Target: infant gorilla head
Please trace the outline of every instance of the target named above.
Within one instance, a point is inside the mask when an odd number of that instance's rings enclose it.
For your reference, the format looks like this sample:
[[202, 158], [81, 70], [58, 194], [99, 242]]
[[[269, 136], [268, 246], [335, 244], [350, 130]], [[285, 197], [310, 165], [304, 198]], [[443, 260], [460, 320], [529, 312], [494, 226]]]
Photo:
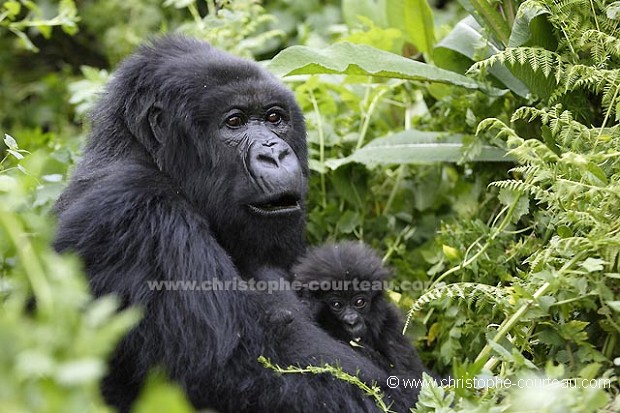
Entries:
[[335, 338], [349, 343], [362, 353], [387, 370], [393, 373], [401, 373], [420, 377], [425, 369], [408, 338], [402, 334], [403, 326], [399, 311], [394, 305], [390, 304], [383, 291], [384, 281], [388, 279], [390, 273], [383, 265], [377, 253], [364, 244], [356, 242], [343, 242], [334, 244], [329, 244], [309, 250], [293, 268], [294, 278], [302, 284], [301, 297], [308, 305], [316, 323]]
[[377, 335], [384, 323], [387, 303], [382, 290], [384, 280], [388, 279], [389, 273], [373, 250], [362, 243], [349, 242], [329, 244], [310, 250], [298, 263], [294, 268], [295, 279], [303, 285], [302, 297], [307, 301], [317, 322], [334, 337], [344, 341], [368, 342], [370, 338]]

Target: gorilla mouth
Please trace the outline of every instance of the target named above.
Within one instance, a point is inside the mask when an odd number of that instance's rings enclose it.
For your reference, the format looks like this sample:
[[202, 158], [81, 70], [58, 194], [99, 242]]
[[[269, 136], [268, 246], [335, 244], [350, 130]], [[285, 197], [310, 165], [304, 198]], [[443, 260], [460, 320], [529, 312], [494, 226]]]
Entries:
[[300, 211], [301, 209], [299, 196], [291, 194], [284, 194], [273, 197], [261, 202], [252, 204], [248, 204], [250, 211], [258, 215], [266, 216], [281, 215], [288, 214]]
[[356, 325], [351, 327], [346, 328], [347, 332], [352, 340], [356, 341], [357, 342], [361, 341], [361, 339], [365, 334], [365, 329], [364, 327], [361, 323], [360, 325]]

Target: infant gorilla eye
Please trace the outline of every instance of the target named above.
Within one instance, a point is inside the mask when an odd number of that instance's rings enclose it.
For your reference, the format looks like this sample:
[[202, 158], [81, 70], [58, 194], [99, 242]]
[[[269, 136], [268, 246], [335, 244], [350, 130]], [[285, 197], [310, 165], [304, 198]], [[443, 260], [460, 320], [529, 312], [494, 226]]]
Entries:
[[281, 115], [279, 113], [275, 112], [270, 112], [267, 116], [267, 121], [271, 123], [275, 124], [279, 123], [282, 119]]
[[226, 125], [232, 128], [235, 128], [239, 127], [243, 125], [243, 119], [238, 115], [230, 115], [225, 121]]
[[341, 309], [343, 305], [342, 302], [338, 301], [332, 301], [330, 304], [331, 307], [336, 310], [340, 310]]
[[354, 306], [357, 308], [362, 308], [366, 306], [367, 302], [367, 300], [366, 299], [362, 297], [358, 297], [354, 302]]

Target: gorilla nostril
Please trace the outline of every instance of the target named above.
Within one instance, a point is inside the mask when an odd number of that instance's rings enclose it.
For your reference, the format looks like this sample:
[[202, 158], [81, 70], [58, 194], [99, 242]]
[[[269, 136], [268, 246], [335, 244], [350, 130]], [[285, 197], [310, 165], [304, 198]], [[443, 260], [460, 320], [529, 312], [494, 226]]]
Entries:
[[279, 168], [279, 164], [274, 157], [270, 155], [260, 154], [257, 156], [257, 160], [261, 163], [268, 164]]
[[353, 317], [345, 316], [343, 319], [343, 320], [347, 325], [352, 326], [353, 326], [359, 323], [357, 317]]
[[285, 149], [279, 154], [278, 159], [280, 161], [282, 161], [285, 157], [289, 155], [290, 151], [287, 149]]

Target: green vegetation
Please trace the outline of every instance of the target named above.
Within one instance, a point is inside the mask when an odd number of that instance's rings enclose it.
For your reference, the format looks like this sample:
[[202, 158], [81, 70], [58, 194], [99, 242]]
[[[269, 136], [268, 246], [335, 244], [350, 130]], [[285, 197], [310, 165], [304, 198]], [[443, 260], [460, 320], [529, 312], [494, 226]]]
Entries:
[[[0, 2], [0, 236], [0, 408], [2, 412], [106, 412], [96, 388], [113, 345], [140, 317], [139, 308], [118, 312], [115, 298], [91, 299], [77, 259], [57, 256], [48, 248], [55, 225], [49, 211], [67, 180], [88, 127], [85, 114], [116, 64], [149, 35], [173, 31], [191, 34], [237, 54], [263, 60], [293, 88], [307, 117], [311, 175], [307, 239], [315, 244], [335, 239], [362, 239], [384, 253], [398, 280], [426, 288], [396, 290], [392, 295], [408, 313], [408, 331], [429, 366], [460, 379], [499, 377], [513, 381], [538, 378], [599, 380], [600, 387], [424, 387], [416, 412], [615, 412], [620, 410], [620, 40], [620, 3], [603, 0], [461, 0], [440, 10], [422, 0], [272, 0], [261, 3], [250, 0], [37, 1]], [[178, 390], [155, 373], [136, 411], [191, 411]], [[263, 364], [284, 373], [328, 372], [355, 384], [356, 379], [323, 365], [289, 371], [263, 360]], [[377, 388], [368, 388], [369, 397], [377, 397]]]

